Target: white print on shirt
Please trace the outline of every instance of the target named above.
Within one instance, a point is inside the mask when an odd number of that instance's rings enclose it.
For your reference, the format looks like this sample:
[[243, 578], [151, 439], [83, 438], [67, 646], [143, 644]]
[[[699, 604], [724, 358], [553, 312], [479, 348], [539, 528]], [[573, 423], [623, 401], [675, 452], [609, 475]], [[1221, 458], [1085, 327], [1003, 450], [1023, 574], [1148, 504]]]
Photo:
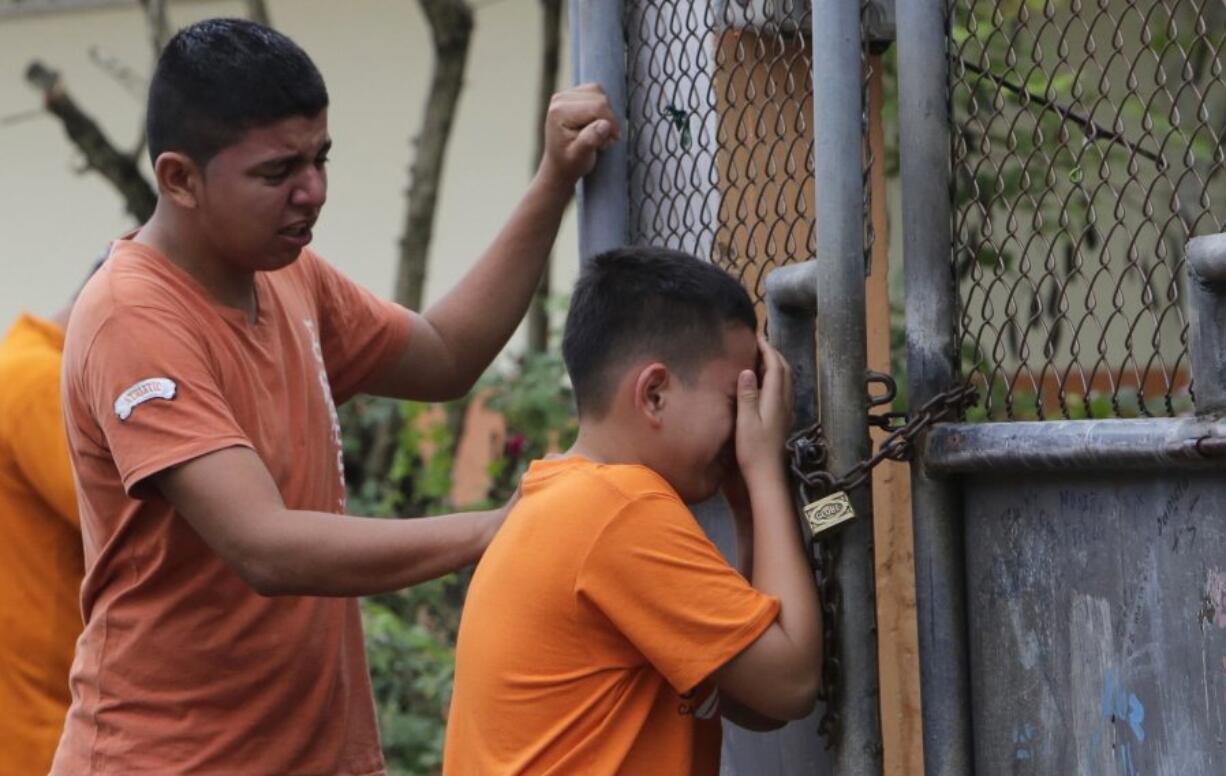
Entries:
[[717, 688], [712, 690], [708, 697], [697, 706], [694, 711], [694, 716], [698, 719], [711, 719], [716, 715], [719, 705], [719, 692]]
[[303, 322], [308, 331], [311, 340], [312, 350], [318, 366], [318, 378], [320, 386], [329, 415], [332, 427], [340, 492], [338, 503], [339, 511], [343, 513], [345, 509], [345, 482], [343, 456], [343, 441], [339, 418], [332, 395], [320, 344], [314, 321], [306, 317]]
[[114, 410], [120, 421], [126, 421], [131, 415], [136, 406], [153, 399], [171, 400], [175, 397], [177, 389], [176, 383], [168, 378], [160, 377], [146, 379], [136, 383], [122, 392], [114, 403]]
[[681, 695], [682, 701], [678, 710], [679, 714], [691, 716], [704, 720], [714, 718], [718, 712], [720, 698], [718, 688], [713, 688], [705, 698], [695, 704], [694, 700], [699, 690], [697, 688]]

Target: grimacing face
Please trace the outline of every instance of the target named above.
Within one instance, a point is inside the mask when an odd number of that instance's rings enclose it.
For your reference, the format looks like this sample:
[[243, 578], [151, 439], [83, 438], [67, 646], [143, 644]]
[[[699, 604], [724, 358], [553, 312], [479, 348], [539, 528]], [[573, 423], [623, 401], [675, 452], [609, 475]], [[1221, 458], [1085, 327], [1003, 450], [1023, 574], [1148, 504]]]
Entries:
[[239, 269], [246, 271], [275, 270], [292, 263], [312, 239], [312, 229], [327, 198], [326, 159], [331, 146], [325, 109], [314, 117], [294, 116], [247, 130], [238, 141], [224, 148], [205, 164], [198, 206], [203, 229], [218, 252]]
[[705, 500], [715, 495], [726, 477], [736, 465], [734, 439], [737, 404], [737, 379], [742, 370], [755, 370], [758, 362], [758, 347], [754, 330], [743, 325], [731, 324], [723, 332], [723, 354], [706, 362], [690, 380], [672, 380], [663, 411], [663, 420], [651, 466], [664, 476], [686, 502], [692, 503]]

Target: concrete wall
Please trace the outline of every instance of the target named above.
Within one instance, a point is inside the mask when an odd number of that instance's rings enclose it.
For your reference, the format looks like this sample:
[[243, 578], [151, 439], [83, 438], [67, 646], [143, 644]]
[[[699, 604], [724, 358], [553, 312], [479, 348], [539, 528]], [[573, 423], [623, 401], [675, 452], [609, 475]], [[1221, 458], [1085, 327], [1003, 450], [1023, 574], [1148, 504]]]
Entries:
[[[24, 81], [25, 66], [36, 57], [62, 73], [66, 87], [117, 144], [127, 147], [137, 140], [144, 99], [127, 91], [90, 59], [91, 47], [124, 63], [144, 79], [152, 69], [152, 58], [142, 15], [135, 4], [91, 10], [0, 17], [0, 231], [5, 247], [0, 262], [0, 329], [22, 309], [49, 315], [77, 287], [89, 262], [111, 237], [133, 226], [117, 194], [95, 173], [77, 173], [81, 161], [52, 115], [38, 112], [41, 96]], [[330, 171], [329, 201], [316, 232], [315, 247], [350, 276], [379, 293], [390, 295], [395, 277], [396, 244], [402, 230], [411, 150], [430, 77], [431, 55], [428, 29], [416, 3], [405, 0], [270, 0], [272, 22], [310, 52], [328, 82], [332, 103], [329, 118], [335, 144]], [[438, 298], [470, 267], [511, 211], [529, 180], [535, 144], [534, 119], [540, 48], [540, 13], [535, 0], [474, 0], [476, 23], [465, 90], [448, 155], [432, 252], [427, 297]], [[568, 291], [578, 265], [573, 215], [567, 215], [558, 241], [553, 288]], [[171, 20], [178, 26], [209, 16], [243, 14], [242, 2], [171, 2]], [[569, 57], [563, 57], [562, 84], [569, 84]]]

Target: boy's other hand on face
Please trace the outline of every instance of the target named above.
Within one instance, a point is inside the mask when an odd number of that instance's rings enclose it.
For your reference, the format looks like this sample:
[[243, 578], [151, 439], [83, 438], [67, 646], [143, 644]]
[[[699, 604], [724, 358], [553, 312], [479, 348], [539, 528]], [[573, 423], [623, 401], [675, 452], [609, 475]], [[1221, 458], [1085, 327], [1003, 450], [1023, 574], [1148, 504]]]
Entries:
[[752, 487], [754, 480], [761, 476], [775, 477], [782, 473], [784, 445], [792, 426], [793, 414], [793, 401], [791, 369], [784, 358], [760, 334], [758, 339], [763, 367], [763, 376], [760, 383], [752, 370], [745, 370], [738, 376], [736, 430], [736, 450], [737, 462], [746, 482]]
[[598, 84], [583, 84], [557, 93], [552, 97], [545, 124], [545, 147], [539, 171], [558, 185], [569, 188], [594, 168], [598, 151], [607, 148], [620, 139], [620, 125], [603, 90]]

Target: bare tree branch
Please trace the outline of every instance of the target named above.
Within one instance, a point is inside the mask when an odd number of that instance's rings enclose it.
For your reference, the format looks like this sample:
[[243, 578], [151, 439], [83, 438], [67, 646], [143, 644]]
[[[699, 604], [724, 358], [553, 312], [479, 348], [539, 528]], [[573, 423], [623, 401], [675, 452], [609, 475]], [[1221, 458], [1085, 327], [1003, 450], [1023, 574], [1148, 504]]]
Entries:
[[127, 211], [141, 224], [152, 215], [156, 202], [156, 194], [137, 166], [135, 158], [119, 151], [101, 130], [95, 121], [81, 110], [62, 85], [59, 74], [38, 61], [34, 61], [27, 67], [26, 80], [42, 92], [46, 109], [60, 120], [68, 137], [84, 156], [87, 166], [105, 177], [116, 189], [124, 199]]
[[1090, 140], [1104, 140], [1123, 147], [1132, 153], [1152, 161], [1160, 171], [1166, 169], [1168, 163], [1156, 153], [1142, 147], [1119, 132], [1105, 128], [1088, 116], [1034, 92], [991, 71], [954, 54], [950, 56], [966, 69], [991, 81], [1001, 88], [1051, 110], [1061, 117], [1080, 126]]
[[[538, 137], [533, 163], [538, 164], [544, 152], [544, 132], [545, 120], [551, 98], [557, 87], [560, 56], [560, 36], [562, 9], [562, 0], [540, 0], [542, 13], [542, 30], [543, 42], [535, 129]], [[553, 260], [552, 254], [548, 259], [529, 311], [528, 347], [531, 352], [542, 353], [547, 350], [549, 341], [549, 313], [547, 304], [551, 291], [551, 275]]]
[[90, 61], [102, 72], [109, 77], [126, 92], [142, 104], [147, 93], [148, 85], [147, 77], [143, 74], [137, 72], [119, 57], [97, 46], [91, 46], [88, 51]]
[[272, 24], [265, 0], [247, 0], [248, 18], [252, 21], [263, 25], [267, 27], [272, 27]]
[[20, 111], [8, 114], [0, 115], [0, 126], [9, 126], [40, 118], [45, 114], [44, 108], [40, 107], [33, 109]]
[[171, 36], [169, 24], [166, 13], [166, 0], [139, 0], [144, 11], [154, 59], [156, 60]]
[[410, 173], [406, 219], [402, 238], [395, 292], [395, 301], [418, 311], [422, 305], [429, 246], [432, 238], [437, 199], [445, 155], [463, 82], [473, 23], [473, 14], [465, 0], [418, 0], [431, 29], [435, 57], [431, 85], [427, 98]]

